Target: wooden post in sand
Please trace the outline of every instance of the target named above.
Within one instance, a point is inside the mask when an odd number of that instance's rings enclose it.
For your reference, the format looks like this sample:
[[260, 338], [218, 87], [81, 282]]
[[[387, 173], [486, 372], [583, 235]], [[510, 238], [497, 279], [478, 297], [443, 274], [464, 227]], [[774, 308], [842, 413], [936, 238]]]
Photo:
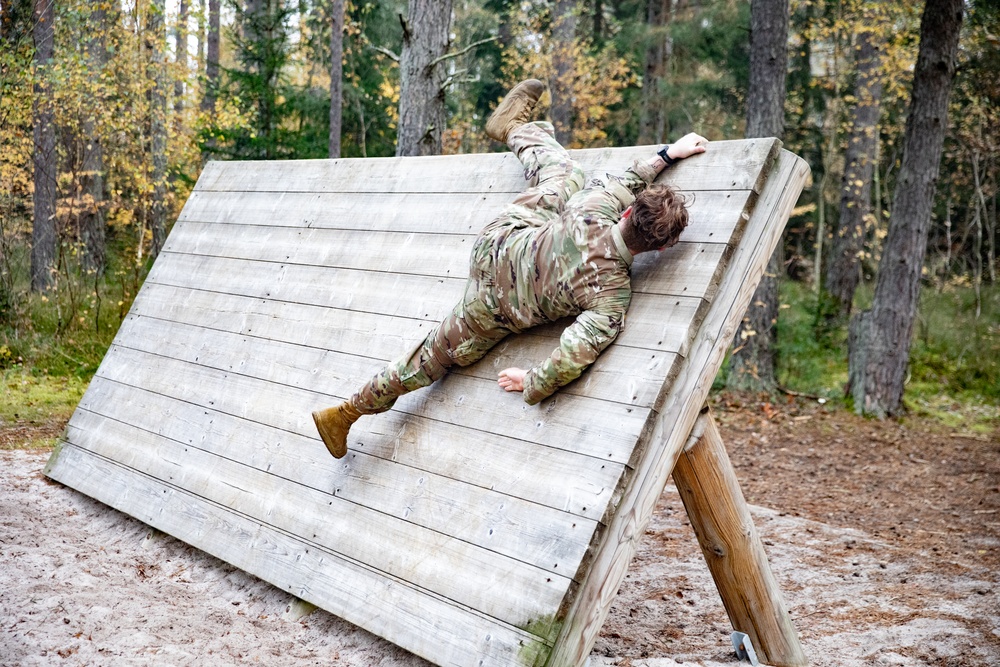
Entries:
[[771, 569], [717, 426], [709, 412], [705, 411], [699, 417], [688, 445], [673, 469], [674, 480], [734, 629], [749, 636], [758, 655], [764, 663], [778, 667], [801, 667], [808, 664]]

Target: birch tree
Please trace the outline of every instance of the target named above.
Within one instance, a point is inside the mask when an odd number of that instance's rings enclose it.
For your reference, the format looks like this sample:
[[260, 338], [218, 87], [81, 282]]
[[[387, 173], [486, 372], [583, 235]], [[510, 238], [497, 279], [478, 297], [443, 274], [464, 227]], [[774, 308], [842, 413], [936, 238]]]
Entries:
[[639, 144], [661, 144], [665, 142], [668, 130], [662, 88], [671, 51], [671, 40], [669, 34], [669, 29], [673, 0], [647, 0], [647, 22], [649, 33], [649, 44], [646, 49], [642, 93], [642, 107], [638, 140]]
[[552, 29], [553, 50], [552, 59], [552, 71], [550, 79], [550, 90], [552, 102], [549, 114], [555, 130], [555, 138], [563, 145], [569, 145], [573, 137], [573, 103], [574, 63], [578, 9], [576, 0], [557, 0], [553, 6]]
[[166, 171], [167, 157], [167, 77], [165, 65], [165, 56], [166, 30], [164, 18], [164, 0], [152, 0], [147, 10], [146, 23], [146, 49], [148, 60], [147, 75], [151, 84], [149, 122], [151, 173], [150, 177], [153, 187], [153, 195], [150, 214], [150, 226], [152, 234], [151, 256], [156, 257], [162, 248], [166, 238], [167, 198], [167, 175]]

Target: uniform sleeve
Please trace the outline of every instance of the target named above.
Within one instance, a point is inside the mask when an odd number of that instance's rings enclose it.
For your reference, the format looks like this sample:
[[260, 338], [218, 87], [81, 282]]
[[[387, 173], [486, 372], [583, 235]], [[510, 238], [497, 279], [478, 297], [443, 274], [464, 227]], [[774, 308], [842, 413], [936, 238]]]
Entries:
[[625, 208], [632, 204], [636, 194], [647, 187], [657, 175], [657, 171], [647, 163], [637, 161], [622, 174], [616, 175], [606, 174], [602, 177], [593, 177], [586, 189], [576, 194], [568, 203], [568, 207], [577, 209], [585, 213], [596, 214], [610, 220], [616, 220]]
[[623, 327], [624, 319], [630, 300], [630, 289], [617, 289], [596, 298], [590, 308], [579, 314], [573, 324], [566, 328], [561, 336], [559, 345], [541, 365], [531, 368], [525, 376], [523, 394], [525, 402], [533, 406], [575, 379], [596, 360], [599, 355], [617, 336]]

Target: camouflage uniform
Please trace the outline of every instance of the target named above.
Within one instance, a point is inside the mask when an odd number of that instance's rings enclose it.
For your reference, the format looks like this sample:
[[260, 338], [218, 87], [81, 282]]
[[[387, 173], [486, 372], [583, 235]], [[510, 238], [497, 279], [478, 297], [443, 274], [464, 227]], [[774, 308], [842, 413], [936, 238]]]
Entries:
[[629, 270], [633, 260], [617, 224], [624, 209], [633, 201], [635, 193], [645, 188], [657, 174], [651, 166], [637, 162], [622, 175], [594, 178], [584, 190], [584, 173], [554, 138], [551, 123], [537, 122], [524, 125], [511, 132], [507, 143], [523, 164], [525, 177], [533, 186], [517, 197], [497, 219], [482, 229], [473, 248], [465, 294], [460, 303], [415, 349], [390, 363], [350, 400], [361, 413], [370, 414], [388, 410], [399, 396], [440, 379], [452, 365], [468, 366], [481, 358], [506, 335], [574, 314], [577, 320], [563, 331], [559, 345], [545, 362], [529, 370], [524, 381], [524, 400], [532, 406], [579, 376], [620, 333], [631, 294]]

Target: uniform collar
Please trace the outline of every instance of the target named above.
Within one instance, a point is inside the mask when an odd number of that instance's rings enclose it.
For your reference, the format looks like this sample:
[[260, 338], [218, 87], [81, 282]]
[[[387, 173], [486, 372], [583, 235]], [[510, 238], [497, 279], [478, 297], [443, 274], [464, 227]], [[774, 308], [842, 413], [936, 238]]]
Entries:
[[634, 258], [631, 252], [628, 248], [623, 237], [619, 224], [617, 223], [613, 225], [611, 233], [614, 243], [620, 255], [628, 267], [631, 267]]

